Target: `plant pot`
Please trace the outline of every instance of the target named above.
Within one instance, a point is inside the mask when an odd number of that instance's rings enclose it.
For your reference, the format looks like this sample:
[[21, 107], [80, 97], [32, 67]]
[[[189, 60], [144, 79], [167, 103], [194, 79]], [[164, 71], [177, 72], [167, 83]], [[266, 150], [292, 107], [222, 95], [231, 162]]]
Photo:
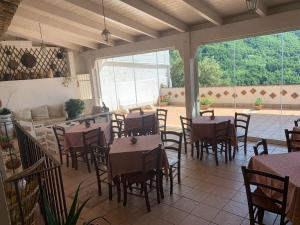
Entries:
[[254, 108], [257, 110], [261, 110], [263, 106], [264, 105], [254, 105]]
[[209, 105], [200, 105], [200, 109], [202, 110], [206, 110], [211, 106]]
[[5, 162], [5, 165], [7, 169], [16, 169], [20, 167], [21, 165], [21, 161], [17, 158], [13, 158], [15, 159], [11, 159]]
[[170, 105], [169, 104], [169, 102], [160, 102], [160, 106], [163, 107]]
[[12, 115], [10, 114], [6, 114], [8, 115], [0, 115], [0, 122], [1, 132], [4, 134], [6, 134], [6, 131], [9, 137], [12, 137], [13, 135], [13, 127], [12, 118], [11, 120]]

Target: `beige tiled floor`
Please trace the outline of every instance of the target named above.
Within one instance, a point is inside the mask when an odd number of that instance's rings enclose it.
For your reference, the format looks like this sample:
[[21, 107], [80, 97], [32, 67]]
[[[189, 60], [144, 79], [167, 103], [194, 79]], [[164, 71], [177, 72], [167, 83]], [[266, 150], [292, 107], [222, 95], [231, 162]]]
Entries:
[[[164, 189], [165, 197], [159, 205], [156, 201], [155, 192], [151, 196], [151, 212], [147, 213], [146, 206], [143, 198], [139, 198], [134, 196], [129, 196], [127, 206], [123, 207], [122, 203], [117, 203], [116, 194], [114, 194], [112, 202], [108, 200], [108, 193], [105, 187], [103, 189], [103, 197], [98, 197], [97, 193], [95, 172], [88, 174], [85, 165], [81, 164], [78, 172], [71, 168], [63, 167], [63, 176], [68, 205], [72, 199], [72, 196], [78, 184], [82, 181], [81, 201], [88, 197], [92, 197], [81, 217], [81, 222], [86, 221], [94, 217], [103, 216], [114, 225], [168, 225], [172, 224], [181, 225], [204, 225], [211, 224], [228, 225], [249, 224], [247, 217], [248, 211], [240, 166], [246, 165], [249, 159], [253, 155], [252, 144], [250, 143], [248, 148], [248, 152], [246, 156], [240, 150], [235, 160], [226, 164], [221, 156], [219, 167], [216, 166], [212, 155], [206, 156], [201, 161], [188, 155], [182, 155], [182, 180], [181, 184], [176, 184], [174, 188], [174, 194], [170, 196], [169, 191], [169, 187], [166, 181], [164, 183]], [[284, 148], [277, 146], [270, 146], [270, 153], [274, 154], [287, 151]], [[265, 224], [273, 224], [270, 220], [276, 218], [272, 215], [268, 213], [265, 217]], [[108, 224], [98, 219], [97, 224], [105, 225]]]
[[[251, 137], [256, 137], [276, 140], [285, 141], [284, 129], [292, 129], [294, 125], [294, 120], [300, 118], [300, 110], [273, 110], [269, 109], [255, 110], [248, 109], [220, 108], [214, 108], [215, 115], [219, 116], [223, 115], [228, 116], [234, 116], [235, 112], [246, 113], [251, 114], [251, 118], [249, 127], [249, 131], [248, 135]], [[173, 106], [164, 107], [168, 110], [168, 115], [167, 122], [168, 126], [173, 127], [181, 127], [179, 117], [180, 115], [185, 116], [185, 107]]]

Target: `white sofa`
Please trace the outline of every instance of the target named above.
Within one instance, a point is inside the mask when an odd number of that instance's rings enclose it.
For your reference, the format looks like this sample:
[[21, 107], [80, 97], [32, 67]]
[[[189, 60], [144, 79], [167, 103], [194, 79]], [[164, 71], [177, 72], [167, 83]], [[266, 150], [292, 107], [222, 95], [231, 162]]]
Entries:
[[67, 115], [64, 109], [64, 102], [63, 104], [49, 105], [45, 105], [29, 109], [20, 110], [12, 112], [14, 117], [14, 119], [24, 121], [30, 121], [34, 123], [32, 124], [42, 124], [46, 126], [49, 125], [61, 122], [66, 120], [67, 116]]

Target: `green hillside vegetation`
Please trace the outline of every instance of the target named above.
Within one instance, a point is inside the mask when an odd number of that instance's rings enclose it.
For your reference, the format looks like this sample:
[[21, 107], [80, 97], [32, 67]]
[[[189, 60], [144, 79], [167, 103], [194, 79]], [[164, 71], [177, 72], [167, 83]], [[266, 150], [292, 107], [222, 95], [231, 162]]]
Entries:
[[[200, 86], [222, 86], [263, 85], [290, 84], [300, 84], [300, 31], [294, 31], [281, 34], [262, 36], [227, 42], [204, 45], [199, 50], [199, 59], [198, 63], [199, 79]], [[184, 82], [183, 62], [177, 50], [170, 51], [171, 76], [173, 87], [184, 87]]]

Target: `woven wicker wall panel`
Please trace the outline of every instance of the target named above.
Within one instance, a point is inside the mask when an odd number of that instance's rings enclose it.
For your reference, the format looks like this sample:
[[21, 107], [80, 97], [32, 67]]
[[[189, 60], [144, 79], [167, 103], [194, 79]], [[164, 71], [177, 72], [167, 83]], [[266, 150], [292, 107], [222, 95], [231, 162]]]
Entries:
[[[19, 80], [35, 79], [39, 79], [57, 77], [64, 77], [69, 76], [69, 69], [66, 57], [64, 55], [63, 49], [57, 48], [27, 48], [29, 49], [21, 48], [17, 48], [10, 46], [2, 46], [0, 49], [0, 81]], [[24, 61], [24, 53], [30, 53], [34, 57], [25, 57]]]

